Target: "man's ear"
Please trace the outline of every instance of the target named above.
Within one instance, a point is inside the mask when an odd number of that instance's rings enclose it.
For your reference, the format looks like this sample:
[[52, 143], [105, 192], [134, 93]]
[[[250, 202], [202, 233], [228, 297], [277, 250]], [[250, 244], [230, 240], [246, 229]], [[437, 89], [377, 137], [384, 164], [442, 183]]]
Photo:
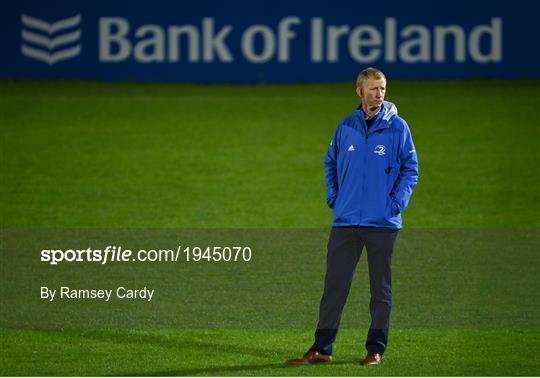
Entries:
[[361, 87], [356, 87], [356, 93], [358, 96], [358, 97], [362, 98], [363, 92]]

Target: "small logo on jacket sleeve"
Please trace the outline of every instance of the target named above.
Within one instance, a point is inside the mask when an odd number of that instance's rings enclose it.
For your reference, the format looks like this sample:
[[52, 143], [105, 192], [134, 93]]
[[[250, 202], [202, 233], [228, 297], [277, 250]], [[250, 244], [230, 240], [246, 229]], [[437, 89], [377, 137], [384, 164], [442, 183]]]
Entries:
[[380, 155], [378, 156], [382, 156], [386, 154], [386, 147], [383, 145], [377, 145], [374, 150], [374, 153]]
[[347, 151], [355, 151], [355, 149], [353, 145], [351, 144]]

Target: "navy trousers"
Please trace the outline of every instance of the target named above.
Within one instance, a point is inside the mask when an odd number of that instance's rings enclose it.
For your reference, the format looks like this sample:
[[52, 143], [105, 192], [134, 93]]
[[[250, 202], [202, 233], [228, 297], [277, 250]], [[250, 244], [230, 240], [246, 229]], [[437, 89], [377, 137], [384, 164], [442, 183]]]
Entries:
[[326, 354], [332, 355], [332, 345], [336, 338], [343, 309], [349, 293], [354, 273], [362, 251], [365, 245], [367, 251], [371, 297], [370, 304], [371, 323], [365, 345], [368, 353], [375, 353], [384, 354], [387, 346], [392, 299], [391, 280], [391, 264], [394, 245], [399, 229], [360, 227], [334, 227], [331, 232], [328, 243], [327, 265], [323, 295], [320, 304], [319, 321], [315, 335], [315, 342], [310, 349]]

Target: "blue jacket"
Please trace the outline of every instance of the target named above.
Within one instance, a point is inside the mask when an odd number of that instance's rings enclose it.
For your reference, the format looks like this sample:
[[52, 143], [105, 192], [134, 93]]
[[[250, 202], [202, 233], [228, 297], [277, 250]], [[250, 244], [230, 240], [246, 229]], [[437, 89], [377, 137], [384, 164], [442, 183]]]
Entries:
[[336, 130], [325, 159], [327, 194], [327, 203], [334, 211], [333, 226], [366, 226], [392, 228], [402, 228], [401, 214], [407, 206], [414, 188], [418, 180], [418, 161], [410, 130], [406, 122], [397, 115], [397, 107], [392, 103], [385, 101], [368, 131], [363, 112], [360, 107], [352, 114], [341, 121]]

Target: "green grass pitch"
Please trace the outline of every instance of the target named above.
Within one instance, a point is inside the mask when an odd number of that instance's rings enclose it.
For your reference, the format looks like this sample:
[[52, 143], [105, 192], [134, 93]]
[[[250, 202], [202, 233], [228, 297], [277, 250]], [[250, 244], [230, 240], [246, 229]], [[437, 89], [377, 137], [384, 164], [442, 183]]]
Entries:
[[[357, 105], [353, 83], [325, 84], [239, 86], [136, 83], [0, 81], [1, 182], [1, 228], [125, 227], [130, 228], [329, 228], [332, 213], [325, 206], [323, 158], [337, 122]], [[389, 375], [517, 375], [536, 376], [540, 374], [540, 335], [538, 319], [519, 320], [520, 308], [493, 310], [505, 326], [435, 327], [393, 327], [384, 365], [372, 369], [359, 366], [367, 327], [341, 330], [335, 348], [335, 362], [329, 366], [286, 367], [283, 360], [300, 355], [312, 342], [313, 329], [99, 329], [59, 330], [1, 329], [0, 375], [309, 375], [368, 376]], [[478, 80], [429, 81], [390, 80], [387, 95], [411, 127], [420, 163], [420, 182], [403, 217], [406, 230], [468, 229], [500, 229], [502, 233], [526, 229], [538, 237], [540, 226], [540, 82], [527, 80], [500, 81]], [[514, 290], [523, 287], [533, 294], [522, 301], [528, 314], [539, 308], [538, 251], [522, 253], [523, 273], [510, 269], [499, 281]], [[424, 261], [418, 265], [405, 265], [411, 276], [437, 278], [437, 265]], [[420, 292], [424, 302], [443, 309], [452, 307], [435, 290]], [[493, 249], [493, 260], [517, 264], [507, 249]], [[354, 293], [366, 294], [365, 269], [357, 274]], [[465, 285], [458, 272], [453, 272], [451, 285]], [[471, 298], [496, 297], [497, 293], [475, 293]], [[451, 325], [453, 319], [443, 318], [440, 322]], [[303, 310], [315, 314], [316, 307]]]

